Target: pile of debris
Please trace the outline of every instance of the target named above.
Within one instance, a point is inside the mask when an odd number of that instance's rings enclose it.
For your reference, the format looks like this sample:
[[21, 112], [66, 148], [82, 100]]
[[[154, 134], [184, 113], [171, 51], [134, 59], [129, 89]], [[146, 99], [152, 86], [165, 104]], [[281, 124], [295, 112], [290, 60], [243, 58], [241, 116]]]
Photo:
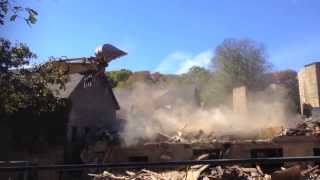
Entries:
[[173, 171], [161, 172], [161, 173], [148, 170], [144, 169], [141, 170], [136, 172], [130, 171], [125, 171], [125, 173], [123, 174], [114, 174], [110, 172], [106, 171], [105, 171], [101, 174], [89, 174], [89, 176], [94, 177], [94, 180], [140, 180], [160, 180], [179, 179], [183, 179], [182, 174], [181, 174], [177, 171]]
[[200, 179], [204, 180], [215, 179], [254, 179], [265, 180], [270, 179], [271, 176], [263, 173], [258, 165], [256, 168], [249, 168], [237, 166], [221, 167], [222, 166], [213, 167], [209, 167], [209, 165], [201, 165], [197, 166], [193, 166], [185, 170], [177, 170], [157, 172], [144, 169], [136, 172], [130, 171], [126, 171], [123, 173], [114, 174], [105, 170], [102, 174], [89, 174], [89, 176], [94, 177], [94, 180], [125, 180], [129, 179], [136, 180], [143, 180], [147, 179], [154, 180], [154, 179], [161, 180], [196, 180]]
[[[224, 166], [226, 167], [220, 166], [212, 167], [209, 165], [196, 165], [186, 168], [182, 168], [174, 170], [170, 170], [157, 172], [144, 169], [137, 172], [127, 171], [120, 173], [114, 174], [105, 170], [102, 174], [90, 174], [88, 175], [94, 177], [94, 180], [125, 180], [129, 179], [134, 180], [142, 180], [146, 179], [155, 180], [153, 179], [162, 180], [195, 180], [202, 179], [200, 180], [219, 179], [251, 179], [266, 180], [270, 179], [270, 175], [264, 174], [260, 167], [258, 164], [255, 168], [243, 167], [235, 165], [233, 166]], [[204, 154], [200, 156], [195, 160], [203, 160], [209, 158], [209, 154]]]
[[105, 171], [101, 174], [89, 174], [89, 176], [93, 177], [93, 180], [159, 180], [212, 180], [210, 179], [219, 180], [226, 180], [230, 179], [241, 180], [266, 180], [301, 179], [316, 180], [320, 179], [320, 170], [319, 165], [313, 166], [309, 165], [304, 168], [298, 165], [292, 166], [288, 168], [281, 168], [281, 170], [275, 171], [271, 175], [264, 173], [258, 165], [255, 168], [243, 167], [237, 165], [231, 166], [221, 166], [211, 167], [208, 165], [196, 165], [186, 169], [170, 170], [157, 172], [144, 169], [135, 172], [131, 171], [127, 171], [120, 173], [113, 173]]
[[315, 165], [315, 166], [308, 165], [305, 167], [303, 167], [299, 165], [295, 165], [288, 168], [286, 168], [282, 167], [281, 170], [273, 172], [271, 175], [271, 179], [273, 180], [292, 179], [299, 179], [316, 180], [320, 179], [320, 172], [319, 165]]
[[205, 133], [201, 130], [200, 130], [196, 132], [189, 132], [187, 133], [182, 131], [178, 131], [173, 135], [171, 135], [171, 136], [161, 132], [159, 132], [157, 136], [156, 141], [160, 142], [179, 143], [209, 143], [214, 142], [217, 140], [215, 135], [214, 133], [208, 134]]
[[260, 167], [258, 166], [254, 167], [256, 168], [243, 167], [236, 165], [232, 166], [230, 166], [224, 167], [218, 166], [207, 169], [204, 173], [200, 175], [200, 179], [247, 179], [258, 179], [265, 180], [270, 179], [270, 175], [263, 173]]
[[319, 165], [313, 166], [308, 165], [307, 169], [302, 171], [301, 174], [301, 175], [307, 179], [314, 180], [312, 179], [316, 180], [314, 179], [320, 179], [320, 170]]
[[298, 125], [294, 128], [292, 128], [286, 129], [284, 133], [282, 134], [289, 136], [307, 136], [312, 135], [319, 136], [320, 134], [320, 119], [312, 119], [310, 118], [301, 123], [297, 124]]

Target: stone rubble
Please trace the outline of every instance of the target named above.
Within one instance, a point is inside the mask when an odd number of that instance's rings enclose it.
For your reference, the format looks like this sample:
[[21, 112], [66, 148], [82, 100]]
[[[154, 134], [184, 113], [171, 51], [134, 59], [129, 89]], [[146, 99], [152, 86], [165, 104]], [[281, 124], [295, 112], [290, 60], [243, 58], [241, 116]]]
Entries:
[[297, 124], [298, 125], [294, 128], [290, 128], [286, 129], [283, 135], [292, 136], [311, 136], [309, 135], [319, 136], [320, 134], [320, 118], [309, 118], [302, 122]]
[[264, 173], [258, 165], [255, 167], [244, 167], [236, 165], [223, 167], [223, 166], [210, 167], [209, 165], [196, 165], [190, 167], [186, 169], [181, 169], [162, 171], [153, 171], [144, 169], [137, 171], [127, 171], [120, 173], [112, 173], [108, 171], [105, 171], [101, 174], [89, 174], [89, 176], [93, 177], [93, 180], [226, 180], [230, 179], [241, 180], [270, 180], [295, 179], [316, 180], [320, 179], [320, 169], [318, 164], [313, 166], [309, 165], [303, 168], [298, 165], [292, 166], [288, 168], [283, 168], [270, 174]]
[[192, 166], [185, 170], [176, 170], [157, 172], [144, 169], [135, 172], [131, 171], [126, 171], [120, 174], [114, 173], [108, 172], [110, 171], [105, 171], [101, 174], [88, 174], [95, 180], [130, 180], [128, 179], [137, 180], [194, 180], [225, 179], [245, 179], [252, 180], [250, 179], [266, 180], [270, 179], [270, 175], [263, 173], [259, 166], [252, 168], [242, 167], [237, 165], [224, 167], [220, 166], [213, 167], [209, 167], [209, 165]]

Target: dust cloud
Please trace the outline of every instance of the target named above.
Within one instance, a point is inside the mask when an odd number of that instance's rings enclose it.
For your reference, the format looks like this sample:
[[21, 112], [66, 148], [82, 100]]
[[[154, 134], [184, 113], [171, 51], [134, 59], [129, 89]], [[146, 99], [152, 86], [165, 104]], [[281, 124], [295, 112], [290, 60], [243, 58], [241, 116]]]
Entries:
[[126, 145], [133, 145], [145, 140], [154, 140], [160, 132], [171, 136], [180, 133], [195, 133], [201, 131], [207, 134], [213, 134], [218, 138], [227, 137], [268, 138], [279, 133], [281, 129], [288, 126], [288, 119], [293, 117], [288, 110], [289, 101], [286, 97], [286, 89], [272, 86], [262, 91], [248, 95], [249, 99], [247, 105], [249, 110], [244, 114], [234, 113], [232, 107], [228, 106], [224, 106], [213, 108], [206, 108], [201, 106], [195, 94], [196, 87], [188, 85], [170, 86], [164, 87], [142, 83], [136, 83], [131, 90], [116, 90], [115, 92], [120, 104], [121, 109], [118, 116], [126, 121], [120, 136], [124, 139]]

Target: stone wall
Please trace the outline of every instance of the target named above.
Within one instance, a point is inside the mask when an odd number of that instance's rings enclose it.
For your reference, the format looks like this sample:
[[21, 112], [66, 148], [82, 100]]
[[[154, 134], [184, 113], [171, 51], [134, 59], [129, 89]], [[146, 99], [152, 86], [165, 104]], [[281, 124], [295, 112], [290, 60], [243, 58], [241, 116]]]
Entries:
[[320, 76], [320, 63], [314, 63], [312, 64], [306, 65], [303, 69], [299, 71], [298, 76], [299, 83], [300, 103], [301, 110], [302, 114], [306, 115], [306, 109], [310, 109], [311, 110], [314, 108], [319, 108], [320, 106], [319, 86]]
[[92, 77], [90, 84], [86, 78], [82, 79], [70, 96], [72, 104], [71, 113], [70, 111], [68, 126], [68, 139], [72, 141], [74, 135], [79, 138], [84, 136], [89, 133], [96, 132], [102, 130], [117, 131], [120, 125], [116, 118], [116, 110], [119, 108], [113, 94], [112, 89], [110, 88], [106, 79], [99, 77]]
[[247, 94], [247, 90], [245, 86], [241, 86], [233, 89], [233, 111], [238, 114], [244, 115], [247, 114], [248, 109]]
[[317, 155], [317, 149], [320, 154], [320, 137], [310, 136], [284, 136], [273, 139], [275, 140], [237, 141], [220, 142], [188, 144], [186, 143], [154, 143], [129, 147], [107, 147], [105, 151], [104, 163], [115, 162], [154, 162], [163, 161], [186, 160], [191, 160], [195, 159], [202, 154], [210, 154], [213, 159], [224, 158], [228, 159], [264, 157], [289, 157], [310, 156]]

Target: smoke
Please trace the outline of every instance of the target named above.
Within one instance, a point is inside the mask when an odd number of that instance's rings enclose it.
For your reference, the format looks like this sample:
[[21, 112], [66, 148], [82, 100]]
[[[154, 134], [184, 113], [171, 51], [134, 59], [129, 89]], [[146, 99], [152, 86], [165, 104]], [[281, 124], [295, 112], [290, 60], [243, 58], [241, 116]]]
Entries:
[[119, 117], [126, 120], [123, 131], [122, 130], [121, 135], [127, 145], [132, 145], [138, 143], [142, 140], [154, 140], [160, 132], [171, 136], [179, 132], [187, 134], [201, 131], [206, 134], [214, 134], [217, 138], [228, 136], [238, 137], [263, 138], [272, 136], [284, 127], [288, 126], [288, 119], [292, 118], [288, 106], [290, 103], [286, 96], [287, 92], [284, 88], [271, 86], [263, 91], [254, 93], [250, 93], [247, 105], [248, 109], [246, 113], [235, 113], [231, 107], [224, 106], [213, 108], [205, 108], [200, 106], [196, 94], [196, 87], [188, 85], [173, 85], [162, 87], [159, 85], [149, 85], [141, 82], [134, 84], [133, 89], [121, 90], [116, 90], [115, 92], [120, 104], [121, 109], [119, 113]]

